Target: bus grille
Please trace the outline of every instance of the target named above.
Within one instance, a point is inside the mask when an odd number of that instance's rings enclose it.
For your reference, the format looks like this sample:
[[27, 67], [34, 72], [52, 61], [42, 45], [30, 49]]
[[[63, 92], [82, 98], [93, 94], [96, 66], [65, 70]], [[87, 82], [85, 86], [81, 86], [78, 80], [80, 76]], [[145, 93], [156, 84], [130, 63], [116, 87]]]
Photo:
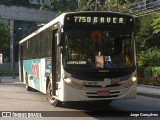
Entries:
[[[102, 88], [102, 87], [101, 85], [83, 85], [86, 87], [90, 87], [94, 88], [94, 87], [98, 88]], [[104, 87], [103, 88], [108, 87], [116, 87], [122, 85], [120, 84], [115, 84], [111, 85], [108, 85]]]
[[87, 97], [90, 98], [109, 98], [118, 97], [120, 93], [120, 91], [113, 91], [115, 92], [110, 92], [110, 95], [106, 96], [97, 96], [97, 92], [86, 92]]
[[114, 95], [110, 96], [86, 96], [89, 98], [109, 98], [118, 97], [118, 95]]

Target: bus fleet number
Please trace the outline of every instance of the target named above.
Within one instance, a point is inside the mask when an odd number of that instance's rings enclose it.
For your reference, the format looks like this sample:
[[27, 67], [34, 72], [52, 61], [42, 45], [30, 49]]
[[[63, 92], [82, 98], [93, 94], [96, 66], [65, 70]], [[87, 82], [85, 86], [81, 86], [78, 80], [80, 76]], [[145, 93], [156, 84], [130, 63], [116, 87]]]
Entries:
[[91, 21], [91, 17], [85, 17], [79, 16], [75, 16], [74, 18], [75, 22], [84, 22], [87, 23], [85, 22], [90, 23]]

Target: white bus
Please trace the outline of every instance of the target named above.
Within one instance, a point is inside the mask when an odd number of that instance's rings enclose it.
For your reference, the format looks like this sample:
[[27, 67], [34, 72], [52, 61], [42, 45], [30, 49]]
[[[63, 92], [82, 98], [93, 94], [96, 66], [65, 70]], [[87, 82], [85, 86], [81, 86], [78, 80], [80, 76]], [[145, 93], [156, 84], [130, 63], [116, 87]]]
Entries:
[[68, 13], [64, 13], [59, 16], [35, 32], [20, 41], [19, 46], [19, 58], [20, 78], [26, 85], [27, 90], [35, 89], [47, 95], [47, 97], [51, 105], [59, 105], [64, 102], [73, 101], [104, 101], [107, 105], [113, 101], [111, 100], [124, 99], [131, 99], [136, 97], [137, 82], [136, 77], [136, 52], [134, 34], [134, 17], [126, 14], [107, 12], [70, 12]]

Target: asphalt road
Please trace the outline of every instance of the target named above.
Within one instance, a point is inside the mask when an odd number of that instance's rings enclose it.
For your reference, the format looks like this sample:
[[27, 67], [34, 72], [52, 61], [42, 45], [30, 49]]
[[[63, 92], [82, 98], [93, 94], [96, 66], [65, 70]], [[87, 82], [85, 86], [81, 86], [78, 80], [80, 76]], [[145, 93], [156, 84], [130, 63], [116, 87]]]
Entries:
[[[16, 113], [19, 113], [22, 117], [26, 116], [22, 116], [27, 114], [34, 113], [40, 116], [46, 116], [45, 120], [47, 119], [49, 120], [54, 118], [55, 119], [61, 120], [65, 119], [74, 119], [79, 120], [77, 119], [83, 120], [83, 119], [87, 120], [100, 119], [107, 119], [105, 118], [114, 119], [126, 119], [130, 117], [138, 119], [148, 119], [153, 118], [153, 117], [153, 115], [159, 115], [153, 119], [160, 119], [160, 99], [142, 96], [138, 95], [136, 99], [130, 100], [120, 100], [114, 101], [111, 105], [107, 106], [105, 104], [85, 103], [65, 103], [60, 107], [54, 107], [49, 104], [47, 100], [45, 95], [39, 92], [30, 92], [26, 91], [25, 87], [22, 83], [18, 82], [3, 82], [1, 83], [0, 84], [0, 114], [7, 112], [12, 112], [11, 114], [15, 117], [16, 117]], [[7, 120], [10, 118], [2, 118], [1, 116], [0, 120], [3, 119]], [[20, 119], [31, 120], [29, 118], [20, 118]], [[151, 115], [150, 117], [146, 116], [144, 118], [144, 115], [148, 115], [146, 114]], [[45, 119], [43, 118], [38, 118], [38, 120]]]

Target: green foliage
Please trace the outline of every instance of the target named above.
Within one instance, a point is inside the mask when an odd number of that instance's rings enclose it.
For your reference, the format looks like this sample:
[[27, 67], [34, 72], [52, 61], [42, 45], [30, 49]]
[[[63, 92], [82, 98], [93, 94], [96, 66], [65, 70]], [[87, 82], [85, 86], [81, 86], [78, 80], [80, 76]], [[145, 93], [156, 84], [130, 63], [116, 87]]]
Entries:
[[144, 71], [145, 67], [137, 67], [137, 72], [138, 78], [144, 78]]
[[160, 67], [139, 67], [137, 68], [138, 78], [143, 78], [148, 79], [152, 78], [153, 79], [160, 78]]
[[138, 67], [138, 77], [142, 78], [144, 79], [139, 80], [139, 83], [142, 84], [156, 85], [160, 85], [160, 49], [159, 49], [155, 47], [156, 48], [151, 48], [144, 52], [141, 52], [138, 56], [138, 65], [142, 67]]
[[138, 62], [138, 77], [142, 78], [138, 81], [139, 84], [154, 85], [160, 85], [160, 40], [159, 38], [160, 32], [159, 28], [160, 22], [159, 23], [160, 13], [155, 13], [157, 14], [153, 14], [145, 16], [138, 18], [138, 22], [135, 24], [140, 28], [138, 33], [137, 31], [136, 41], [137, 39], [137, 44]]
[[99, 5], [99, 10], [109, 11], [120, 12], [125, 12], [129, 11], [128, 8], [129, 4], [134, 1], [128, 0], [106, 0], [106, 1], [103, 5]]
[[[50, 0], [49, 6], [51, 10], [56, 11], [57, 11], [58, 14], [64, 12], [71, 11], [75, 11], [77, 6], [76, 3], [78, 3], [74, 0]], [[44, 1], [45, 0], [38, 0], [37, 3], [38, 1], [40, 5], [40, 9], [46, 9], [47, 6], [45, 6]], [[31, 2], [34, 0], [29, 0]]]
[[[50, 0], [50, 5], [49, 5], [52, 10], [60, 12], [75, 11], [95, 11], [97, 8], [97, 11], [102, 11], [100, 10], [107, 11], [113, 11], [124, 12], [128, 11], [128, 5], [135, 0], [101, 0], [98, 2], [95, 1], [97, 0]], [[44, 0], [39, 0], [37, 1], [41, 4], [41, 8], [39, 9], [45, 9], [44, 2]], [[30, 2], [34, 0], [29, 0]]]
[[5, 57], [8, 51], [7, 52], [7, 48], [9, 48], [9, 42], [10, 38], [9, 27], [6, 25], [2, 23], [0, 23], [0, 53], [4, 53], [3, 54]]
[[155, 78], [159, 78], [160, 76], [160, 67], [152, 67], [152, 76]]
[[155, 86], [160, 86], [160, 67], [145, 67], [147, 68], [143, 67], [138, 67], [138, 76], [139, 80], [138, 78], [138, 84], [151, 85], [155, 85], [153, 86], [157, 85]]
[[155, 14], [154, 19], [153, 17], [152, 22], [151, 26], [152, 26], [154, 31], [152, 32], [155, 34], [160, 34], [160, 13], [156, 13], [158, 14]]
[[148, 66], [152, 67], [156, 66], [160, 66], [160, 49], [156, 48], [151, 48], [145, 51], [142, 51], [138, 56], [138, 65], [144, 67], [148, 67]]
[[144, 74], [145, 82], [148, 82], [148, 84], [155, 85], [160, 85], [160, 80], [159, 82], [160, 78], [160, 67], [148, 67], [144, 70]]
[[136, 22], [136, 29], [137, 31], [137, 27], [138, 25], [139, 32], [137, 32], [137, 34], [136, 38], [138, 46], [137, 45], [138, 49], [138, 53], [142, 51], [146, 51], [148, 48], [152, 48], [155, 47], [160, 48], [160, 39], [159, 41], [160, 31], [159, 33], [160, 28], [157, 27], [160, 27], [160, 22], [158, 22], [160, 17], [160, 14], [158, 13], [155, 14], [153, 14], [146, 16], [140, 17], [140, 18], [136, 20], [139, 22]]
[[144, 78], [148, 78], [152, 76], [152, 67], [148, 67], [144, 69]]

